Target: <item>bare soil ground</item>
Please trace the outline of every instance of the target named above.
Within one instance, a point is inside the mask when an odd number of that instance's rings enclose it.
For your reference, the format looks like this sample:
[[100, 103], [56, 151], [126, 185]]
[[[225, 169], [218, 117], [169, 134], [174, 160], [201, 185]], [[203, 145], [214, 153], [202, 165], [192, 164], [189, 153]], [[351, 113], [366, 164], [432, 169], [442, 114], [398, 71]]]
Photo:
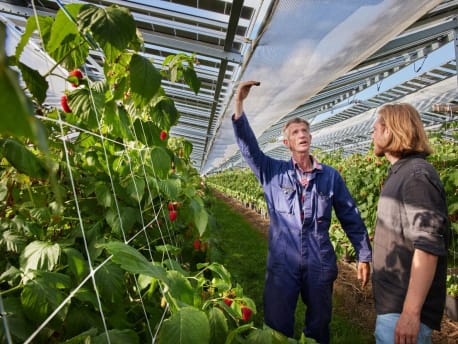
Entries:
[[[338, 298], [337, 306], [335, 307], [334, 311], [349, 318], [369, 332], [373, 332], [376, 318], [373, 296], [370, 283], [366, 288], [361, 289], [356, 278], [356, 267], [355, 263], [347, 263], [343, 261], [338, 261], [339, 274], [335, 284], [335, 293]], [[214, 195], [225, 202], [245, 217], [247, 221], [264, 234], [267, 241], [268, 231], [269, 219], [262, 216], [254, 210], [235, 200], [213, 190]], [[458, 322], [451, 320], [444, 314], [441, 326], [441, 332], [433, 331], [433, 344], [458, 344]]]

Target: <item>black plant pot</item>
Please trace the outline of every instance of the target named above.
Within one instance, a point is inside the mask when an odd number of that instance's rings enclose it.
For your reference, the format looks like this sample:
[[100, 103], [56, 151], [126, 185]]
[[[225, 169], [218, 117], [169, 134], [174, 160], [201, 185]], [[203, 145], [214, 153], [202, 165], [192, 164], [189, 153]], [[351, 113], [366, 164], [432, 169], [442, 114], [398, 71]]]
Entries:
[[445, 309], [445, 313], [451, 320], [458, 321], [458, 296], [454, 296], [446, 294], [446, 298]]

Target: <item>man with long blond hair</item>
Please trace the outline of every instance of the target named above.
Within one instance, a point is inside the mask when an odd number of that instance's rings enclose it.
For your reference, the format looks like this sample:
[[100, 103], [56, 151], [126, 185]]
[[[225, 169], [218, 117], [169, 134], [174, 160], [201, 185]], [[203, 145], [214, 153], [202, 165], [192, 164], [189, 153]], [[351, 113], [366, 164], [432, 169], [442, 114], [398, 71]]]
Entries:
[[383, 185], [378, 204], [374, 243], [373, 276], [373, 290], [377, 315], [375, 334], [377, 344], [431, 343], [432, 329], [439, 330], [445, 303], [447, 259], [448, 244], [450, 236], [445, 192], [436, 170], [425, 158], [432, 153], [419, 113], [413, 106], [405, 103], [399, 104], [386, 104], [379, 109], [372, 136], [375, 154], [386, 158], [391, 164], [388, 175]]

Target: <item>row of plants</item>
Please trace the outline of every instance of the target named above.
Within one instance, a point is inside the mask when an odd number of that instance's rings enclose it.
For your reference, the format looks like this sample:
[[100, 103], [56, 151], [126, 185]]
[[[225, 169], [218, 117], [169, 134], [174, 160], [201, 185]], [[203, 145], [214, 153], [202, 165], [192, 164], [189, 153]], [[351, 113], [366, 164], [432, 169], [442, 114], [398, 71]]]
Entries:
[[[334, 167], [340, 172], [360, 211], [372, 239], [375, 227], [377, 204], [381, 188], [388, 171], [389, 165], [387, 160], [374, 156], [372, 149], [365, 154], [355, 154], [344, 156], [341, 150], [329, 152], [313, 152], [320, 161]], [[452, 239], [449, 252], [449, 263], [450, 271], [456, 271], [458, 264], [458, 147], [458, 134], [453, 138], [442, 137], [441, 130], [429, 133], [431, 143], [435, 153], [428, 158], [437, 170], [444, 185], [445, 189], [452, 232]], [[206, 176], [206, 182], [213, 188], [244, 203], [248, 201], [264, 210], [266, 206], [261, 186], [251, 171], [246, 169], [229, 169], [222, 172]], [[334, 215], [331, 226], [330, 236], [339, 258], [354, 260], [354, 251], [343, 231], [340, 224]], [[451, 272], [448, 278], [449, 293], [453, 293], [458, 287], [458, 274]], [[447, 123], [448, 129], [458, 123]]]
[[[244, 294], [242, 287], [232, 282], [231, 274], [224, 266], [210, 259], [210, 234], [215, 228], [215, 221], [206, 209], [206, 190], [190, 159], [193, 145], [183, 139], [169, 136], [170, 129], [178, 122], [179, 112], [162, 87], [163, 79], [186, 84], [197, 94], [201, 85], [194, 70], [195, 56], [180, 54], [168, 56], [160, 68], [142, 54], [143, 41], [128, 10], [117, 6], [103, 7], [73, 3], [59, 10], [55, 17], [41, 16], [30, 17], [14, 55], [5, 56], [6, 27], [0, 23], [0, 102], [3, 112], [0, 130], [0, 304], [3, 316], [0, 336], [1, 342], [68, 343], [225, 343], [240, 342], [261, 343], [312, 342], [304, 337], [295, 342], [268, 328], [257, 329], [250, 320], [256, 309], [254, 302]], [[45, 75], [20, 61], [29, 40], [38, 30], [42, 39], [42, 49], [56, 62]], [[63, 77], [55, 72], [59, 65], [70, 72], [65, 77], [68, 87], [61, 96], [60, 108], [46, 105], [50, 76]], [[91, 49], [102, 51], [104, 78], [100, 81], [90, 81], [84, 69], [84, 64]]]

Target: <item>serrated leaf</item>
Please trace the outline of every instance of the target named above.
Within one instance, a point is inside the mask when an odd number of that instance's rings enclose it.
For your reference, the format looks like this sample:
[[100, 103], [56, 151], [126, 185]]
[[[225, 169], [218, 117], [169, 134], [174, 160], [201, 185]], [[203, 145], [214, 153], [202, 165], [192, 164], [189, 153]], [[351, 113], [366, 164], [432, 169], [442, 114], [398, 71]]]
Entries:
[[168, 276], [167, 284], [169, 288], [171, 294], [173, 298], [181, 304], [193, 305], [194, 291], [188, 279], [176, 270], [172, 270], [167, 272], [167, 278]]
[[42, 104], [45, 100], [48, 87], [48, 83], [44, 77], [37, 71], [22, 63], [19, 63], [18, 66], [21, 72], [22, 77], [28, 89], [39, 104]]
[[151, 61], [140, 55], [136, 54], [132, 56], [129, 67], [130, 71], [130, 83], [132, 96], [136, 105], [141, 106], [148, 104], [159, 89], [161, 84], [161, 76], [158, 70], [154, 66]]
[[37, 120], [32, 116], [33, 112], [33, 106], [22, 90], [19, 83], [19, 74], [8, 67], [5, 51], [6, 30], [3, 22], [0, 22], [0, 42], [1, 46], [0, 51], [0, 107], [2, 110], [2, 119], [0, 122], [0, 133], [4, 134], [13, 135], [19, 137], [23, 136], [37, 140], [37, 131], [38, 127]]
[[119, 212], [112, 208], [108, 210], [105, 218], [107, 222], [111, 227], [113, 232], [121, 236], [123, 232], [126, 233], [130, 230], [140, 217], [140, 213], [138, 208], [126, 207], [119, 207]]
[[[61, 304], [65, 297], [65, 295], [61, 290], [61, 284], [69, 284], [69, 280], [68, 276], [56, 273], [48, 273], [42, 277], [30, 280], [24, 287], [21, 293], [21, 302], [28, 318], [39, 323], [45, 320], [49, 314], [57, 308]], [[58, 313], [57, 318], [61, 321], [64, 319], [68, 304]]]
[[68, 103], [73, 113], [81, 119], [80, 124], [84, 124], [85, 127], [92, 129], [97, 128], [98, 126], [97, 118], [101, 119], [104, 107], [104, 100], [105, 102], [104, 94], [94, 89], [91, 91], [86, 88], [79, 88], [68, 94]]
[[178, 111], [175, 106], [173, 100], [167, 97], [161, 97], [160, 101], [157, 102], [151, 110], [150, 115], [152, 120], [156, 123], [162, 128], [167, 130], [178, 123], [179, 115]]
[[208, 319], [205, 313], [193, 307], [184, 307], [179, 310], [163, 323], [159, 335], [159, 344], [168, 344], [172, 343], [177, 344], [196, 344], [209, 343], [210, 337], [210, 328]]
[[208, 316], [210, 328], [210, 343], [219, 344], [224, 344], [226, 340], [228, 332], [228, 327], [227, 320], [222, 310], [213, 306], [208, 312]]
[[38, 15], [36, 16], [30, 16], [27, 20], [24, 32], [21, 36], [21, 38], [16, 48], [15, 54], [18, 62], [22, 53], [25, 47], [29, 42], [34, 32], [37, 28], [37, 24], [40, 28], [40, 35], [46, 42], [49, 36], [52, 26], [54, 19], [50, 16], [44, 16]]
[[107, 333], [109, 337], [111, 344], [124, 344], [128, 343], [131, 344], [135, 344], [139, 343], [139, 339], [137, 334], [133, 331], [128, 329], [122, 330], [112, 329], [92, 339], [91, 344], [107, 344]]
[[265, 328], [263, 329], [256, 329], [251, 331], [247, 338], [247, 342], [255, 344], [289, 344], [288, 338], [280, 333], [269, 328]]
[[3, 155], [13, 167], [17, 169], [21, 173], [23, 173], [31, 177], [45, 179], [48, 175], [48, 171], [47, 171], [45, 163], [41, 160], [21, 143], [13, 139], [4, 139], [2, 145], [2, 151]]
[[22, 307], [21, 302], [19, 297], [4, 297], [3, 300], [4, 311], [7, 316], [8, 327], [11, 333], [13, 333], [16, 338], [20, 340], [20, 342], [24, 342], [30, 335], [35, 329], [31, 321], [26, 318]]
[[157, 185], [159, 189], [162, 194], [169, 199], [177, 199], [180, 192], [181, 186], [181, 181], [178, 179], [167, 179], [165, 180], [157, 180]]
[[29, 270], [45, 270], [52, 271], [58, 263], [60, 256], [61, 250], [59, 244], [55, 243], [55, 244], [39, 241], [34, 241], [29, 244], [25, 248], [20, 257], [20, 261], [21, 269], [26, 272]]
[[18, 253], [22, 251], [25, 246], [27, 242], [27, 238], [21, 233], [17, 232], [13, 230], [7, 230], [2, 233], [0, 243], [1, 244], [6, 246], [6, 251], [11, 252]]
[[[51, 29], [50, 36], [49, 40], [46, 46], [48, 52], [52, 52], [61, 47], [63, 43], [67, 41], [69, 36], [72, 38], [80, 34], [77, 27], [76, 20], [77, 16], [80, 10], [84, 5], [82, 4], [69, 4], [65, 6], [65, 9], [59, 9], [56, 13], [53, 24]], [[70, 19], [69, 16], [73, 18], [73, 20]]]
[[144, 144], [151, 147], [162, 144], [160, 139], [160, 135], [161, 129], [154, 124], [153, 122], [149, 121], [145, 122], [140, 120], [141, 119], [136, 119], [133, 125], [135, 134], [138, 140]]
[[111, 193], [111, 189], [107, 186], [107, 183], [103, 182], [97, 182], [95, 186], [95, 192], [98, 204], [99, 204], [104, 207], [110, 207], [113, 203], [113, 197]]
[[124, 271], [117, 265], [112, 262], [108, 262], [101, 267], [97, 272], [95, 276], [96, 282], [97, 287], [100, 293], [102, 299], [106, 303], [117, 303], [121, 302], [126, 288], [124, 284]]
[[87, 274], [89, 269], [88, 267], [88, 263], [84, 257], [81, 252], [73, 248], [64, 248], [63, 251], [66, 256], [67, 260], [67, 264], [70, 270], [74, 275], [76, 277], [77, 281], [81, 281]]
[[128, 47], [128, 44], [132, 41], [136, 40], [136, 24], [134, 19], [131, 14], [126, 8], [110, 6], [111, 7], [101, 7], [90, 5], [86, 5], [80, 12], [78, 19], [79, 30], [83, 32], [88, 30], [92, 32], [94, 38], [105, 51], [107, 48], [114, 47], [119, 51], [121, 51]]
[[131, 273], [137, 274], [141, 274], [155, 278], [163, 281], [167, 281], [167, 277], [165, 269], [148, 261], [142, 254], [130, 246], [121, 242], [114, 241], [96, 246], [103, 247], [113, 256], [112, 261], [120, 265], [125, 270]]
[[107, 107], [103, 117], [105, 126], [107, 131], [114, 137], [120, 137], [128, 141], [133, 140], [133, 136], [132, 132], [130, 128], [130, 121], [127, 112], [121, 107], [116, 106], [115, 102], [110, 102]]
[[199, 232], [200, 236], [203, 236], [206, 230], [208, 223], [208, 214], [206, 210], [203, 206], [198, 200], [197, 198], [193, 198], [191, 201], [191, 207], [193, 211], [194, 218], [194, 222]]
[[154, 171], [157, 176], [164, 179], [168, 174], [168, 172], [171, 167], [171, 159], [169, 155], [165, 149], [161, 147], [156, 147], [151, 148], [151, 156], [152, 166]]
[[198, 78], [196, 73], [194, 69], [188, 67], [183, 69], [183, 77], [186, 83], [194, 92], [197, 95], [200, 89], [201, 83], [201, 82]]
[[17, 278], [21, 276], [22, 272], [20, 270], [13, 266], [10, 267], [0, 275], [0, 283], [8, 282], [12, 282], [13, 281]]
[[128, 181], [126, 186], [126, 190], [129, 196], [133, 199], [139, 202], [141, 201], [145, 192], [145, 188], [146, 182], [144, 178], [142, 177], [135, 176], [133, 177], [128, 179]]

